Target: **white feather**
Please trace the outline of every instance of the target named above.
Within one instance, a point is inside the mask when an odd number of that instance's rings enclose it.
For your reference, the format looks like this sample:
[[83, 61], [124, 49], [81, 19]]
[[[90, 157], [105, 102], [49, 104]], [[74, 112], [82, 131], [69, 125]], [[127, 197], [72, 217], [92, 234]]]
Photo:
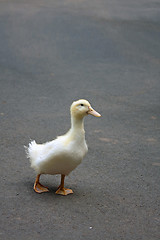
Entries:
[[71, 128], [65, 135], [58, 137], [54, 140], [47, 142], [43, 144], [38, 144], [34, 141], [30, 141], [28, 148], [26, 148], [27, 157], [29, 158], [31, 163], [31, 167], [39, 174], [60, 174], [67, 175], [77, 167], [81, 162], [88, 150], [88, 148], [85, 139], [85, 133], [83, 125], [83, 117], [87, 115], [87, 112], [90, 106], [89, 102], [85, 100], [81, 100], [74, 102], [71, 106]]

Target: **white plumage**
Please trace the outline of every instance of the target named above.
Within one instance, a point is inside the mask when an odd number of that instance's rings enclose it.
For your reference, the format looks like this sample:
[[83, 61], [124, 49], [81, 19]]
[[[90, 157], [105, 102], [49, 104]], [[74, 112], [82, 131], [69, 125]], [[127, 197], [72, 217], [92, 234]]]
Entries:
[[[78, 136], [78, 139], [70, 140], [69, 134], [66, 134], [66, 135], [59, 137], [53, 141], [42, 144], [38, 144], [34, 141], [33, 141], [29, 144], [28, 153], [31, 163], [31, 167], [36, 170], [37, 173], [42, 174], [62, 174], [67, 175], [73, 170], [77, 167], [78, 164], [80, 164], [83, 158], [87, 152], [87, 147], [84, 136]], [[78, 144], [78, 149], [77, 147]]]
[[50, 174], [52, 175], [57, 174], [61, 174], [62, 177], [60, 186], [56, 193], [66, 195], [73, 192], [71, 189], [64, 189], [64, 177], [76, 168], [81, 162], [88, 150], [88, 148], [85, 139], [85, 134], [83, 122], [84, 115], [91, 114], [95, 116], [100, 117], [101, 115], [94, 110], [91, 106], [87, 100], [82, 99], [75, 102], [71, 106], [71, 127], [69, 131], [65, 135], [57, 137], [56, 139], [46, 143], [42, 144], [38, 144], [34, 141], [31, 142], [26, 150], [27, 156], [30, 160], [31, 164], [31, 167], [35, 170], [38, 175], [34, 186], [34, 190], [39, 193], [46, 191], [48, 191], [48, 189], [39, 183], [39, 178], [41, 174]]

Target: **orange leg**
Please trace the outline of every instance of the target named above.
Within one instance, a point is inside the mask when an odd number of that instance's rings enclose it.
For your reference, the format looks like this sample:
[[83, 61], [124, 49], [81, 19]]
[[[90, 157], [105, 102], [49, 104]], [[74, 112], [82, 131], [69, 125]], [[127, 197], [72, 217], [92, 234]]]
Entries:
[[72, 193], [74, 192], [70, 189], [64, 188], [64, 183], [65, 175], [61, 175], [61, 183], [57, 191], [56, 190], [56, 194], [65, 195], [67, 195]]
[[34, 184], [34, 188], [35, 192], [39, 193], [48, 192], [49, 191], [47, 187], [45, 187], [39, 182], [40, 176], [42, 174], [38, 174], [37, 176]]

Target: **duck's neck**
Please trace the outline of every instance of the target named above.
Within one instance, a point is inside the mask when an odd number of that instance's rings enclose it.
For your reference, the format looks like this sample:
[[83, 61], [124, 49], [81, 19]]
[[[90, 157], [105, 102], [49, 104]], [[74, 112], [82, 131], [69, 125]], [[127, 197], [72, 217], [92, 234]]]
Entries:
[[81, 133], [79, 132], [83, 133], [85, 132], [84, 129], [84, 123], [83, 118], [79, 118], [73, 117], [71, 119], [71, 131], [74, 132], [78, 132]]

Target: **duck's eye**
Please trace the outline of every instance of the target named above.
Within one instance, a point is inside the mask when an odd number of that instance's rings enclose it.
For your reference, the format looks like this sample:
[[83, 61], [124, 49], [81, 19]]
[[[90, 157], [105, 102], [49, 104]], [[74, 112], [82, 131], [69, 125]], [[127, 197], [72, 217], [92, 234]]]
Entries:
[[84, 104], [79, 104], [82, 106], [84, 106]]

